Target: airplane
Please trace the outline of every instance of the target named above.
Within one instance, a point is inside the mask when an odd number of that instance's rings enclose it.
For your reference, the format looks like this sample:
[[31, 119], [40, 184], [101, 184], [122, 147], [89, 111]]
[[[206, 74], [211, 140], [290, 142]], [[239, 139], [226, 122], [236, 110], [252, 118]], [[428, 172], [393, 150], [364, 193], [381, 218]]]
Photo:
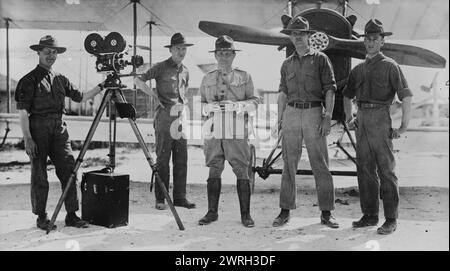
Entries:
[[[359, 34], [353, 28], [357, 19], [355, 15], [346, 16], [348, 0], [337, 1], [341, 6], [341, 13], [331, 9], [320, 7], [323, 1], [305, 0], [303, 1], [289, 1], [291, 6], [290, 14], [301, 4], [316, 4], [315, 7], [301, 10], [293, 16], [287, 15], [282, 15], [280, 20], [284, 29], [295, 16], [302, 16], [310, 22], [310, 28], [319, 31], [311, 36], [310, 42], [313, 49], [324, 52], [331, 60], [334, 70], [338, 89], [336, 93], [333, 119], [343, 124], [345, 132], [348, 136], [354, 149], [356, 149], [354, 139], [345, 124], [345, 114], [343, 108], [343, 97], [342, 92], [351, 69], [351, 58], [365, 59], [365, 49], [363, 40], [358, 40]], [[286, 58], [295, 51], [288, 35], [272, 30], [212, 21], [200, 21], [198, 26], [200, 30], [212, 36], [217, 37], [221, 35], [227, 35], [239, 42], [276, 46], [280, 50], [286, 47]], [[445, 68], [446, 64], [445, 58], [429, 50], [415, 46], [385, 42], [382, 51], [385, 55], [392, 58], [402, 65], [432, 68]], [[251, 145], [251, 163], [248, 169], [253, 189], [255, 180], [255, 171], [263, 179], [268, 178], [270, 174], [281, 174], [281, 169], [276, 169], [272, 167], [276, 160], [280, 158], [281, 152], [274, 156], [274, 152], [278, 147], [281, 137], [279, 137], [278, 141], [261, 167], [256, 167], [255, 148]], [[335, 143], [356, 165], [356, 161], [342, 145], [342, 136]], [[355, 171], [332, 171], [332, 175], [357, 176]], [[312, 170], [298, 170], [297, 175], [312, 175]]]

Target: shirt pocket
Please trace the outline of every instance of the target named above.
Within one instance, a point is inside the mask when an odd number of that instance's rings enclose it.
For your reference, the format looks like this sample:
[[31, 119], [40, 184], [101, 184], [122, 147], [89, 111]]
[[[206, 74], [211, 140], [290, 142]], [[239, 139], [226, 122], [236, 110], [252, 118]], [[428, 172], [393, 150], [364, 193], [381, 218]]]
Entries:
[[288, 88], [288, 94], [293, 94], [297, 93], [298, 89], [298, 85], [295, 79], [296, 79], [295, 71], [291, 73], [287, 74], [286, 79], [286, 84]]
[[63, 82], [62, 82], [56, 77], [53, 82], [52, 86], [52, 90], [56, 95], [58, 101], [64, 100], [66, 96], [66, 90], [65, 90]]
[[39, 110], [46, 109], [52, 106], [52, 103], [53, 99], [51, 91], [51, 87], [46, 84], [40, 83], [39, 83], [35, 92], [33, 101], [33, 105], [36, 110]]
[[230, 86], [231, 92], [228, 98], [232, 100], [238, 100], [236, 101], [245, 100], [245, 82], [242, 80], [237, 80], [232, 82], [231, 81]]
[[319, 75], [319, 73], [314, 70], [306, 70], [304, 73], [304, 85], [305, 89], [309, 92], [319, 92], [319, 94], [322, 90], [321, 81]]
[[[206, 92], [205, 94], [207, 102], [216, 101], [220, 100], [220, 97], [221, 93], [218, 92], [220, 92], [217, 88], [217, 86], [215, 82], [206, 82], [205, 85]], [[224, 93], [221, 95], [225, 95], [225, 93]]]
[[168, 74], [167, 74], [162, 77], [162, 81], [166, 84], [168, 84], [174, 88], [176, 87], [177, 79], [176, 75]]
[[371, 79], [370, 81], [373, 87], [377, 88], [381, 88], [384, 89], [388, 87], [389, 81], [386, 75], [385, 71], [381, 70], [376, 70], [374, 71], [373, 71], [370, 77], [371, 77]]

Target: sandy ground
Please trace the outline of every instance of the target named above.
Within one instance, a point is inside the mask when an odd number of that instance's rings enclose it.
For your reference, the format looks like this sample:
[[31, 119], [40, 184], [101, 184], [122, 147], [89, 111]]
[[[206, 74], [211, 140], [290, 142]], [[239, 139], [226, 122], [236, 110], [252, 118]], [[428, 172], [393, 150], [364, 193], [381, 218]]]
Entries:
[[[436, 133], [410, 132], [407, 137], [396, 141], [397, 174], [399, 178], [401, 199], [399, 213], [399, 223], [397, 231], [389, 236], [376, 235], [376, 227], [361, 229], [351, 229], [351, 222], [361, 216], [355, 177], [335, 177], [337, 207], [334, 214], [342, 226], [335, 231], [321, 226], [312, 176], [297, 176], [298, 190], [297, 209], [292, 211], [290, 223], [280, 228], [273, 228], [270, 224], [279, 211], [278, 205], [280, 176], [272, 175], [266, 180], [256, 179], [255, 191], [251, 199], [252, 215], [257, 225], [249, 230], [240, 224], [239, 206], [233, 174], [227, 165], [224, 175], [224, 182], [219, 210], [219, 221], [207, 226], [198, 226], [197, 221], [205, 214], [207, 206], [205, 181], [207, 175], [202, 150], [195, 147], [189, 148], [188, 198], [197, 203], [197, 209], [176, 208], [186, 229], [179, 231], [170, 210], [158, 211], [154, 209], [154, 195], [149, 192], [149, 180], [150, 170], [140, 150], [118, 148], [116, 172], [131, 174], [129, 226], [109, 229], [93, 225], [87, 229], [77, 229], [64, 226], [64, 207], [57, 219], [58, 230], [48, 235], [35, 227], [35, 217], [30, 211], [29, 188], [29, 162], [23, 151], [17, 150], [2, 151], [0, 158], [0, 250], [167, 250], [171, 251], [192, 250], [254, 250], [258, 251], [289, 250], [449, 250], [449, 205], [448, 132]], [[79, 173], [103, 167], [106, 161], [107, 148], [88, 151]], [[47, 212], [52, 213], [60, 195], [60, 187], [51, 164], [49, 168], [50, 189]], [[329, 155], [333, 157], [331, 167], [337, 170], [351, 170], [355, 167], [332, 147]], [[257, 166], [267, 156], [268, 150], [257, 150]], [[308, 168], [307, 156], [300, 163], [300, 168]]]

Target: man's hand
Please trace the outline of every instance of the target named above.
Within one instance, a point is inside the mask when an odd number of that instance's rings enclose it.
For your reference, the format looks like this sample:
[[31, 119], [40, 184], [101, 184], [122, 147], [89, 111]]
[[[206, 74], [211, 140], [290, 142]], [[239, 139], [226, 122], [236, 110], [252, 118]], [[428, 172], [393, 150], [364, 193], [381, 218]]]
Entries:
[[37, 146], [34, 141], [31, 137], [27, 137], [29, 138], [24, 138], [25, 146], [25, 150], [27, 154], [32, 159], [37, 157]]
[[156, 105], [162, 107], [164, 110], [165, 107], [158, 98], [154, 97], [154, 102], [155, 100]]
[[319, 133], [322, 135], [320, 136], [325, 136], [329, 135], [331, 127], [331, 116], [326, 115], [322, 120], [321, 124], [319, 126]]
[[353, 117], [352, 118], [346, 121], [348, 129], [351, 130], [356, 130], [358, 127], [358, 123], [357, 118]]
[[136, 68], [136, 72], [137, 74], [141, 74], [146, 73], [150, 68], [150, 64], [148, 63], [146, 63]]
[[235, 111], [236, 105], [236, 103], [230, 100], [222, 100], [224, 101], [220, 101], [219, 104], [222, 111]]
[[220, 111], [222, 110], [218, 103], [207, 103], [203, 105], [203, 111], [205, 116], [209, 115], [209, 113], [214, 112]]
[[406, 127], [405, 129], [402, 125], [400, 128], [396, 129], [391, 129], [391, 131], [390, 138], [395, 139], [397, 139], [401, 137], [401, 133], [402, 134], [406, 132]]

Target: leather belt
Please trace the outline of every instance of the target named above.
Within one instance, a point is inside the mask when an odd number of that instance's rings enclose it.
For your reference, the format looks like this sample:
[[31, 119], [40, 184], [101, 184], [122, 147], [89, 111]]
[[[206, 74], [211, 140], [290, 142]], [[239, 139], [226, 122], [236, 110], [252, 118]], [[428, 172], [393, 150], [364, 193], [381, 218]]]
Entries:
[[44, 113], [42, 114], [31, 114], [30, 117], [34, 118], [38, 118], [55, 119], [62, 119], [63, 114], [61, 113]]
[[306, 109], [316, 107], [320, 107], [322, 106], [322, 102], [316, 101], [312, 101], [314, 102], [289, 102], [288, 105], [293, 107], [295, 108], [302, 109]]
[[389, 105], [383, 104], [374, 103], [364, 102], [357, 102], [358, 108], [369, 109], [374, 109], [386, 107], [389, 107]]

